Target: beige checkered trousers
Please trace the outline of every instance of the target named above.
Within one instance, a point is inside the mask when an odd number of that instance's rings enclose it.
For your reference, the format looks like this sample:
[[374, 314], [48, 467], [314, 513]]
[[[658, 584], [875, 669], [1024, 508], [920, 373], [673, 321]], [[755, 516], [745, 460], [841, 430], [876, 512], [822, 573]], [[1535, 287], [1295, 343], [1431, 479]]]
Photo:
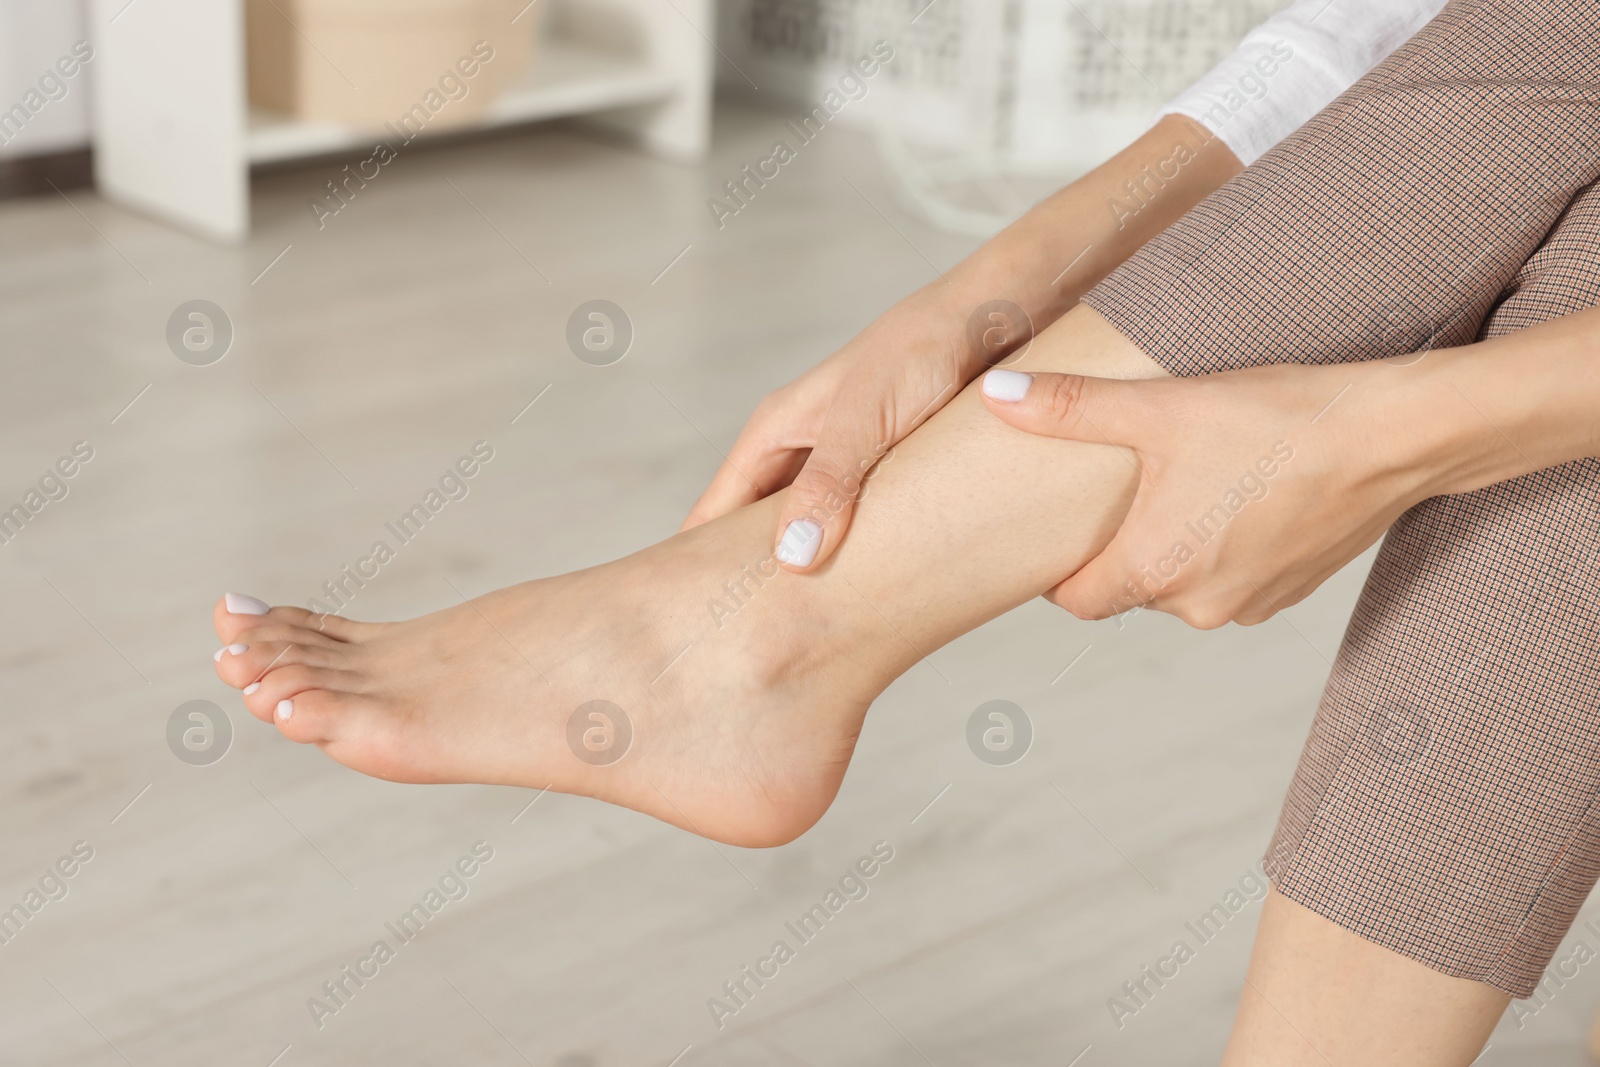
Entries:
[[[1343, 641], [1268, 853], [1267, 872], [1284, 895], [1365, 938], [1439, 970], [1528, 997], [1600, 872], [1600, 460], [1586, 460], [1414, 507], [1390, 529]], [[1456, 0], [1406, 45], [1297, 132], [1159, 237], [1087, 296], [1086, 301], [1174, 375], [1195, 375], [1267, 363], [1333, 364], [1469, 343], [1600, 304], [1600, 3]]]

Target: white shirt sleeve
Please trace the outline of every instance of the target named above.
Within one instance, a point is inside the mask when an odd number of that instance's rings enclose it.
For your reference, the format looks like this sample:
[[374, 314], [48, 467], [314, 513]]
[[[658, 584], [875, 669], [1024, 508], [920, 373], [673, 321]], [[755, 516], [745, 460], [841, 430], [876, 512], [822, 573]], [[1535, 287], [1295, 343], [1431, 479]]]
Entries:
[[1168, 103], [1158, 114], [1184, 114], [1210, 128], [1247, 166], [1299, 127], [1419, 30], [1444, 6], [1444, 0], [1298, 0], [1248, 33], [1238, 48], [1196, 83]]

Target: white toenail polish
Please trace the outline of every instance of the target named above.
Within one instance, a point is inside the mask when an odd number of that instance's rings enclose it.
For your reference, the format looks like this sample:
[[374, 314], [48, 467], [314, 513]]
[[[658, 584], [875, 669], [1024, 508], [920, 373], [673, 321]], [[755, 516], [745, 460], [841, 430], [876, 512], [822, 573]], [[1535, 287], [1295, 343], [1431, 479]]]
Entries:
[[1005, 369], [998, 368], [989, 371], [984, 377], [982, 384], [982, 392], [990, 398], [1007, 403], [1017, 403], [1026, 397], [1033, 380], [1032, 375]]
[[774, 553], [780, 563], [802, 567], [809, 566], [815, 559], [820, 546], [822, 530], [817, 523], [804, 519], [796, 519], [788, 525]]
[[292, 701], [288, 699], [283, 699], [276, 706], [276, 713], [279, 719], [283, 721], [287, 721], [293, 716], [293, 708]]
[[243, 694], [248, 696], [259, 690], [261, 683], [259, 682], [254, 682], [243, 689]]
[[223, 655], [227, 650], [226, 645], [225, 647], [220, 648], [215, 652], [213, 657], [214, 661], [219, 663]]
[[227, 646], [226, 651], [230, 654], [236, 656], [242, 654], [247, 650], [249, 646], [245, 644], [236, 643]]
[[232, 614], [263, 615], [269, 612], [269, 605], [255, 597], [230, 592], [225, 594], [225, 606], [227, 611]]

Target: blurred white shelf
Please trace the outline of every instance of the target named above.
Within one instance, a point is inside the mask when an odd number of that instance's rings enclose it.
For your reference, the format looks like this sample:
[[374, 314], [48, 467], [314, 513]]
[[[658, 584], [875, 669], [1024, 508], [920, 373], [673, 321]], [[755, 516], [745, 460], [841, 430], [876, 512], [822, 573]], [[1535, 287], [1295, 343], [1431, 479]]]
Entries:
[[[438, 136], [666, 101], [679, 90], [682, 76], [652, 65], [649, 61], [566, 40], [552, 39], [540, 42], [526, 78], [508, 90], [476, 121], [439, 128]], [[250, 163], [267, 163], [369, 147], [381, 131], [330, 123], [305, 121], [252, 107], [246, 135], [246, 151]]]
[[[251, 165], [371, 148], [379, 131], [329, 123], [312, 123], [251, 109], [247, 102], [245, 0], [148, 0], [135, 6], [124, 0], [87, 0], [97, 59], [91, 83], [96, 181], [102, 195], [221, 241], [241, 241], [249, 235]], [[543, 35], [527, 78], [498, 98], [484, 117], [439, 129], [437, 136], [569, 116], [604, 128], [654, 154], [685, 162], [703, 158], [709, 145], [717, 0], [540, 0]]]

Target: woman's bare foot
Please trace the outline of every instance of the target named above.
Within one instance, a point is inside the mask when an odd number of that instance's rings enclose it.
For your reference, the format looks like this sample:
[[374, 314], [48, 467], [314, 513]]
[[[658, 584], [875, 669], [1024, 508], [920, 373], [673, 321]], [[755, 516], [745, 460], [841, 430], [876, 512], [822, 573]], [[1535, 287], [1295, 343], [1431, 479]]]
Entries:
[[[506, 783], [583, 794], [628, 806], [715, 839], [752, 846], [790, 841], [819, 818], [837, 791], [869, 703], [899, 674], [947, 642], [1050, 588], [1096, 554], [1119, 525], [1137, 486], [1137, 463], [1119, 450], [1021, 433], [990, 415], [971, 385], [876, 463], [845, 544], [809, 575], [781, 572], [773, 562], [771, 535], [788, 493], [778, 493], [610, 565], [519, 585], [410, 622], [372, 626], [286, 607], [249, 615], [244, 602], [218, 603], [215, 622], [224, 646], [216, 667], [224, 681], [241, 688], [252, 713], [353, 768], [396, 781]], [[1017, 367], [1121, 377], [1158, 377], [1163, 371], [1090, 309], [1079, 307], [1037, 337]]]
[[740, 522], [710, 524], [612, 564], [521, 584], [408, 622], [368, 624], [290, 607], [271, 607], [233, 593], [217, 602], [214, 621], [224, 646], [215, 663], [220, 678], [244, 692], [247, 709], [294, 741], [316, 744], [335, 760], [364, 773], [403, 783], [478, 782], [553, 789], [621, 804], [719, 841], [748, 846], [778, 845], [800, 835], [822, 815], [838, 789], [869, 703], [909, 662], [902, 651], [883, 648], [882, 626], [856, 628], [837, 612], [800, 611], [806, 581], [738, 555], [754, 542], [739, 529], [769, 520], [753, 516]]

